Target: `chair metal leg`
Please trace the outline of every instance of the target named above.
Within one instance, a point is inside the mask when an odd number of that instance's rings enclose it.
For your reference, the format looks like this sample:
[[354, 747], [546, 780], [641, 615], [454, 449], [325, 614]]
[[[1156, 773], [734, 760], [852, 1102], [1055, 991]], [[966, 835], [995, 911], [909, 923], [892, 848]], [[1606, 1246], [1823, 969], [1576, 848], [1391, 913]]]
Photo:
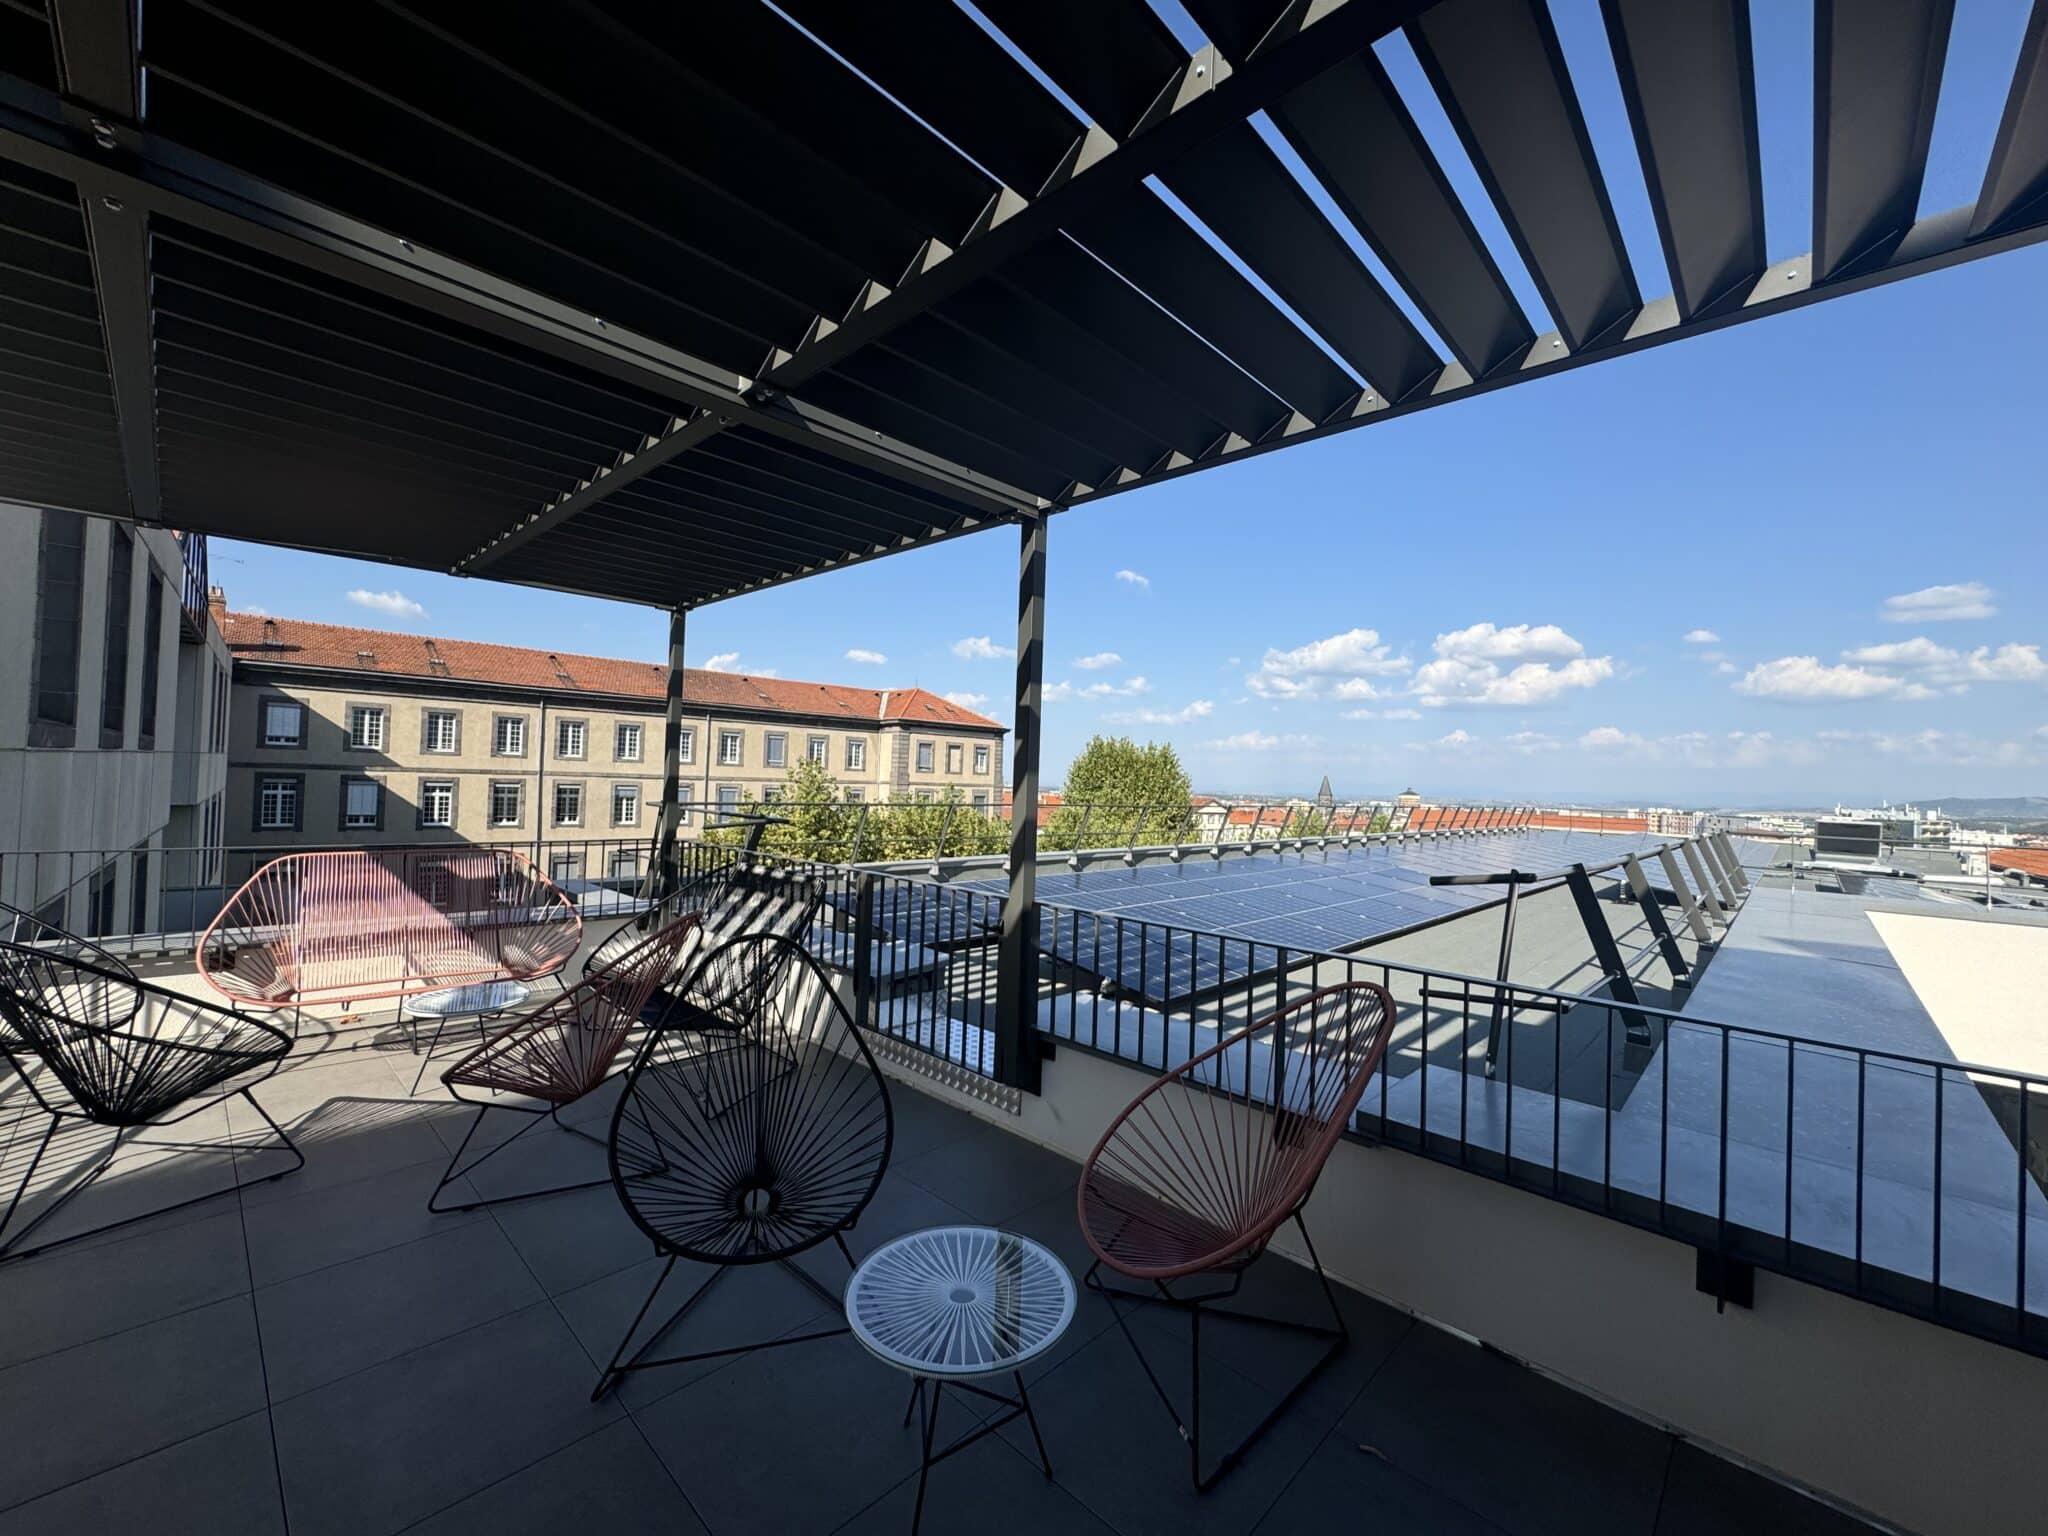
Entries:
[[[20, 1247], [22, 1240], [100, 1177], [123, 1145], [169, 1145], [185, 1151], [224, 1151], [238, 1155], [258, 1148], [242, 1148], [233, 1143], [154, 1143], [141, 1141], [132, 1134], [134, 1127], [121, 1130], [85, 1177], [55, 1200], [0, 1247], [0, 1264], [16, 1262], [252, 1187], [282, 1178], [304, 1167], [305, 1157], [291, 1137], [262, 1107], [246, 1088], [231, 1096], [244, 1099], [294, 1159], [291, 1166], [252, 1180], [237, 1179], [223, 1189], [213, 1190], [49, 1242], [26, 1248]], [[0, 1218], [0, 1232], [4, 1232], [27, 1189], [29, 1181], [55, 1133], [60, 1117], [53, 1116], [28, 1170], [9, 1205], [6, 1218]]]
[[[1191, 1482], [1197, 1492], [1207, 1492], [1237, 1463], [1349, 1344], [1349, 1329], [1299, 1211], [1294, 1217], [1332, 1317], [1332, 1327], [1214, 1305], [1215, 1301], [1236, 1295], [1236, 1283], [1225, 1293], [1194, 1298], [1174, 1296], [1164, 1284], [1157, 1284], [1157, 1294], [1134, 1291], [1106, 1284], [1099, 1277], [1099, 1260], [1085, 1275], [1084, 1284], [1105, 1297], [1120, 1328], [1155, 1391], [1189, 1447]], [[1248, 1433], [1204, 1474], [1201, 1457], [1201, 1321], [1205, 1308], [1214, 1316], [1331, 1340], [1330, 1344]], [[1172, 1306], [1190, 1313], [1190, 1356], [1191, 1408], [1185, 1420], [1152, 1367], [1117, 1302]]]
[[[553, 1111], [523, 1108], [507, 1105], [479, 1105], [475, 1116], [428, 1199], [427, 1210], [435, 1214], [446, 1214], [515, 1203], [547, 1196], [611, 1185], [609, 1177], [554, 1186], [449, 1205], [436, 1204], [442, 1192], [458, 1178], [466, 1177], [547, 1119]], [[462, 1155], [488, 1112], [493, 1109], [530, 1116], [527, 1124], [471, 1161], [467, 1166], [458, 1168]]]

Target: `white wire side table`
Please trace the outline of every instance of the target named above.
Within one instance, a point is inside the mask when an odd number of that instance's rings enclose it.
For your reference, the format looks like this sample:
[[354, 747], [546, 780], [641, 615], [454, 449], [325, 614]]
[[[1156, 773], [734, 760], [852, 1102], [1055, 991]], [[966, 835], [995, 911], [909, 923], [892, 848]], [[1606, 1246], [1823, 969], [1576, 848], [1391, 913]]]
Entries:
[[412, 1090], [415, 1094], [451, 1020], [475, 1018], [480, 1043], [488, 1023], [528, 1000], [530, 988], [522, 982], [507, 979], [469, 984], [410, 997], [401, 1003], [401, 1021], [411, 1020], [414, 1027], [410, 1030], [412, 1049], [419, 1055], [417, 1022], [432, 1019], [435, 1025], [432, 1039], [422, 1057]]
[[[1072, 1321], [1076, 1295], [1072, 1277], [1057, 1257], [1032, 1239], [986, 1227], [965, 1226], [925, 1229], [886, 1242], [858, 1266], [845, 1291], [848, 1323], [856, 1339], [879, 1360], [914, 1377], [903, 1423], [921, 1413], [922, 1463], [911, 1532], [918, 1531], [931, 1467], [1021, 1416], [1029, 1422], [1045, 1476], [1052, 1477], [1049, 1458], [1024, 1386], [1021, 1368], [1054, 1347]], [[933, 1448], [941, 1397], [947, 1387], [991, 1400], [1009, 1409], [935, 1452]], [[1014, 1399], [980, 1383], [1006, 1374], [1015, 1383]]]

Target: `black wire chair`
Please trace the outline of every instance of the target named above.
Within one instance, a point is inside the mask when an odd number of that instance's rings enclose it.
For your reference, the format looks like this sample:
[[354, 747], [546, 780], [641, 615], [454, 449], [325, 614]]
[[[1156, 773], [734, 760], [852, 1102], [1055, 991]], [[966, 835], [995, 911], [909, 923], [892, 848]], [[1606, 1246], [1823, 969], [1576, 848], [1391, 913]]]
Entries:
[[[305, 1157], [249, 1092], [279, 1067], [295, 1042], [284, 1030], [219, 1006], [146, 983], [97, 946], [56, 929], [50, 942], [24, 941], [31, 932], [17, 922], [0, 945], [0, 1048], [50, 1121], [0, 1219], [0, 1264], [15, 1261], [297, 1171]], [[35, 1246], [22, 1246], [33, 1232], [97, 1180], [123, 1146], [163, 1146], [185, 1151], [255, 1152], [261, 1144], [150, 1141], [135, 1132], [174, 1125], [230, 1097], [242, 1097], [295, 1160], [286, 1168]], [[67, 1121], [111, 1127], [117, 1134], [88, 1170], [18, 1230], [9, 1231], [51, 1143]]]
[[[628, 1072], [607, 1143], [612, 1180], [626, 1213], [668, 1259], [592, 1392], [596, 1401], [625, 1373], [835, 1336], [849, 1331], [841, 1326], [742, 1345], [650, 1359], [647, 1354], [735, 1266], [780, 1262], [836, 1311], [843, 1300], [791, 1260], [828, 1241], [836, 1244], [852, 1272], [854, 1258], [844, 1239], [880, 1186], [893, 1143], [893, 1116], [883, 1075], [823, 968], [799, 943], [785, 936], [750, 934], [704, 957], [735, 985], [727, 1000], [732, 1040], [709, 1052], [692, 1026], [665, 1018], [649, 1032]], [[633, 1340], [680, 1258], [714, 1266], [710, 1275], [628, 1356]]]
[[[58, 1011], [67, 1013], [78, 1007], [97, 1017], [125, 1019], [131, 1017], [141, 998], [126, 983], [136, 980], [130, 965], [105, 947], [56, 926], [31, 913], [0, 902], [0, 942], [87, 961], [99, 975], [119, 978], [112, 985], [88, 973], [77, 973], [66, 984], [102, 996], [57, 1000]], [[12, 1041], [26, 1050], [26, 1041], [8, 1024], [4, 1010], [0, 1010], [0, 1050]], [[6, 956], [0, 954], [0, 989], [15, 982], [15, 973]], [[34, 980], [25, 970], [22, 979]]]

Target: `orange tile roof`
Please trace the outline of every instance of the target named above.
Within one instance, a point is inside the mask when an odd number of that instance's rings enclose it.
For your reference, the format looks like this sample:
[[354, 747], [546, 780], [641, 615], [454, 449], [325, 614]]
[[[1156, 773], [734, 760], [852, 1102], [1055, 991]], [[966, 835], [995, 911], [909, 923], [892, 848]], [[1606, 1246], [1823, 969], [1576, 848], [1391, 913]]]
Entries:
[[2039, 878], [2048, 878], [2048, 849], [2005, 848], [1988, 850], [1989, 866], [1995, 870], [2012, 870]]
[[[219, 617], [222, 633], [237, 662], [340, 670], [355, 674], [492, 683], [523, 689], [574, 692], [661, 700], [665, 697], [666, 668], [659, 664], [376, 630], [227, 611]], [[697, 707], [758, 710], [851, 720], [1001, 730], [999, 723], [920, 688], [881, 690], [686, 668], [684, 701]]]

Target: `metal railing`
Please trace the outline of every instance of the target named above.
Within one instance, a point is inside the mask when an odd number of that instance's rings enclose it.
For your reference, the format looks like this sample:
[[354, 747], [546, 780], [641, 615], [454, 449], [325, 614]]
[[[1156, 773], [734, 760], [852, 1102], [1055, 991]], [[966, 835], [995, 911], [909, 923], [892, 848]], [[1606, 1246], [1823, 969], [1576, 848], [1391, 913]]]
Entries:
[[210, 618], [209, 611], [210, 578], [208, 564], [207, 535], [184, 530], [178, 534], [182, 558], [182, 575], [180, 596], [182, 633], [189, 642], [203, 641]]

